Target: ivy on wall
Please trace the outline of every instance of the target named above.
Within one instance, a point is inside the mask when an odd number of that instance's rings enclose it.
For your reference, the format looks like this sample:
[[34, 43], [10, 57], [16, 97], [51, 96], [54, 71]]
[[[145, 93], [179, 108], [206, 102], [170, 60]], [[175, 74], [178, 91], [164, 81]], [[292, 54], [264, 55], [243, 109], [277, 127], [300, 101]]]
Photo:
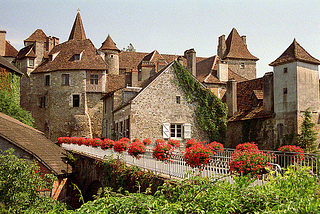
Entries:
[[20, 76], [11, 72], [4, 68], [0, 67], [0, 91], [6, 90], [12, 97], [15, 102], [15, 104], [20, 104]]
[[216, 141], [221, 143], [225, 142], [227, 126], [227, 105], [224, 103], [208, 89], [204, 88], [180, 63], [176, 61], [173, 65], [176, 75], [178, 79], [178, 84], [184, 92], [188, 102], [192, 103], [196, 102], [198, 105], [195, 113], [196, 117], [197, 124], [199, 128], [207, 133], [211, 141]]

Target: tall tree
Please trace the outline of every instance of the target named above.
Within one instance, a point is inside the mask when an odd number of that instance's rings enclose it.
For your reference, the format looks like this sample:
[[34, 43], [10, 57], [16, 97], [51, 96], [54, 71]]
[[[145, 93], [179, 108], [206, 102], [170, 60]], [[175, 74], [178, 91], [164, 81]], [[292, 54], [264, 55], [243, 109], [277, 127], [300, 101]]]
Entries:
[[123, 48], [123, 51], [130, 52], [136, 52], [136, 50], [133, 45], [132, 43], [128, 43], [130, 44], [126, 47], [128, 48]]
[[301, 133], [299, 139], [300, 146], [308, 152], [313, 152], [316, 148], [317, 147], [316, 142], [317, 138], [316, 137], [317, 133], [313, 130], [313, 127], [316, 125], [311, 121], [311, 117], [312, 117], [310, 108], [307, 108], [304, 114], [304, 120], [301, 126]]

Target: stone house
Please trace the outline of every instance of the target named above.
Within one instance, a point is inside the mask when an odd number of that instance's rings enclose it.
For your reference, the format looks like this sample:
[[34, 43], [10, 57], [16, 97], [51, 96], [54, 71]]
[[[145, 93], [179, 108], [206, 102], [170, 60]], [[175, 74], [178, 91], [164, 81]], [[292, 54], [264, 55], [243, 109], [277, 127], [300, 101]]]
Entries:
[[294, 133], [299, 133], [303, 118], [303, 114], [307, 108], [311, 108], [312, 112], [312, 120], [316, 125], [315, 130], [319, 133], [320, 129], [319, 120], [319, 80], [318, 67], [320, 61], [311, 56], [295, 39], [290, 46], [285, 50], [283, 54], [270, 64], [273, 68], [273, 72], [266, 73], [263, 77], [237, 83], [231, 80], [227, 82], [227, 92], [223, 99], [227, 104], [229, 109], [229, 113], [227, 137], [227, 144], [232, 147], [247, 141], [254, 141], [258, 143], [261, 148], [270, 149], [275, 149], [285, 136]]
[[184, 143], [189, 139], [193, 138], [199, 141], [209, 141], [208, 136], [196, 126], [195, 111], [197, 104], [187, 102], [185, 95], [181, 87], [176, 83], [178, 82], [173, 65], [176, 62], [174, 61], [150, 78], [140, 87], [129, 87], [111, 92], [104, 96], [102, 99], [104, 103], [104, 112], [103, 137], [114, 139], [118, 139], [122, 137], [145, 139], [149, 138], [153, 141], [160, 138], [167, 139], [177, 139]]
[[64, 150], [45, 137], [44, 134], [37, 130], [24, 124], [19, 121], [0, 112], [0, 150], [4, 151], [10, 149], [14, 149], [14, 155], [20, 158], [36, 163], [39, 167], [41, 175], [48, 174], [53, 174], [59, 179], [53, 183], [53, 190], [41, 190], [42, 194], [50, 196], [54, 199], [62, 199], [66, 197], [68, 185], [67, 180], [68, 175], [72, 172], [71, 166], [66, 163], [67, 154]]

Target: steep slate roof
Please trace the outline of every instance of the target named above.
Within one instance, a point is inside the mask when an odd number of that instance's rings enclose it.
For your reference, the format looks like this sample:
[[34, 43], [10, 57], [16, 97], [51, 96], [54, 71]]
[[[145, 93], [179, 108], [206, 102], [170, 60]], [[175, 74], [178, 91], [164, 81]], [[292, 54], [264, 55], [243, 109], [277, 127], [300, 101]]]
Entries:
[[4, 58], [5, 57], [0, 56], [0, 65], [4, 66], [2, 67], [6, 67], [6, 68], [19, 74], [22, 75], [23, 73], [17, 68]]
[[244, 59], [257, 61], [259, 59], [251, 54], [247, 48], [246, 44], [243, 41], [239, 34], [235, 28], [233, 28], [228, 37], [226, 41], [226, 50], [223, 57], [221, 58], [225, 59], [229, 58], [234, 59]]
[[271, 66], [275, 66], [291, 62], [298, 61], [304, 62], [317, 65], [320, 65], [320, 61], [317, 59], [311, 56], [296, 40], [295, 38], [294, 40], [290, 46], [283, 52], [283, 54], [274, 61], [269, 64]]
[[18, 53], [18, 51], [7, 41], [6, 40], [5, 55], [7, 57], [16, 57]]
[[106, 39], [102, 44], [102, 46], [98, 49], [101, 50], [115, 50], [120, 52], [120, 51], [116, 46], [116, 45], [109, 34], [108, 35]]
[[47, 37], [45, 33], [41, 30], [43, 29], [38, 29], [32, 33], [28, 38], [23, 41], [28, 42], [33, 42], [35, 41], [46, 42]]
[[17, 55], [17, 59], [22, 59], [26, 57], [35, 58], [36, 56], [36, 55], [34, 51], [34, 44], [30, 44], [32, 45], [29, 45], [21, 49], [20, 50]]
[[115, 75], [107, 74], [106, 77], [106, 82], [105, 93], [109, 93], [125, 87], [125, 75]]
[[[44, 62], [33, 71], [33, 73], [44, 72], [50, 72], [60, 70], [106, 70], [106, 63], [99, 54], [98, 56], [96, 49], [90, 39], [86, 39], [84, 40], [70, 40], [66, 42], [60, 44], [56, 46], [50, 51], [49, 56], [53, 56], [51, 55], [56, 54], [58, 55], [51, 61], [49, 60]], [[80, 60], [72, 60], [74, 54], [81, 54]]]
[[79, 11], [76, 16], [76, 18], [73, 25], [70, 35], [68, 40], [85, 40], [86, 38], [86, 37], [84, 29], [81, 18]]
[[[225, 83], [225, 81], [220, 81], [217, 76], [217, 65], [220, 60], [221, 60], [219, 56], [215, 55], [215, 56], [210, 57], [203, 60], [197, 63], [196, 67], [197, 73], [196, 72], [197, 78], [198, 80], [205, 83]], [[247, 79], [237, 74], [229, 69], [228, 70], [228, 79], [234, 79], [238, 82], [246, 81]]]
[[[45, 137], [43, 133], [35, 129], [24, 124], [19, 121], [0, 112], [0, 136], [8, 141], [22, 149], [36, 158], [40, 162], [46, 166], [53, 174], [58, 175], [62, 175], [67, 173], [68, 167], [66, 163], [62, 159], [66, 157], [66, 152], [61, 148]], [[69, 172], [71, 172], [71, 168], [69, 165]]]

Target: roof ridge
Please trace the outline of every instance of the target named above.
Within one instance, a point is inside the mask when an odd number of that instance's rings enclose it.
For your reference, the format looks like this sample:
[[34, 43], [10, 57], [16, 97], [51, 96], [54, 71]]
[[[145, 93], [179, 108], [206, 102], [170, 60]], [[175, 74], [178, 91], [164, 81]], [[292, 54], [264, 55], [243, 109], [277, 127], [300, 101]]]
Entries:
[[68, 41], [69, 40], [82, 40], [86, 39], [86, 37], [83, 25], [80, 14], [80, 12], [77, 12], [77, 14], [72, 28], [70, 33]]

